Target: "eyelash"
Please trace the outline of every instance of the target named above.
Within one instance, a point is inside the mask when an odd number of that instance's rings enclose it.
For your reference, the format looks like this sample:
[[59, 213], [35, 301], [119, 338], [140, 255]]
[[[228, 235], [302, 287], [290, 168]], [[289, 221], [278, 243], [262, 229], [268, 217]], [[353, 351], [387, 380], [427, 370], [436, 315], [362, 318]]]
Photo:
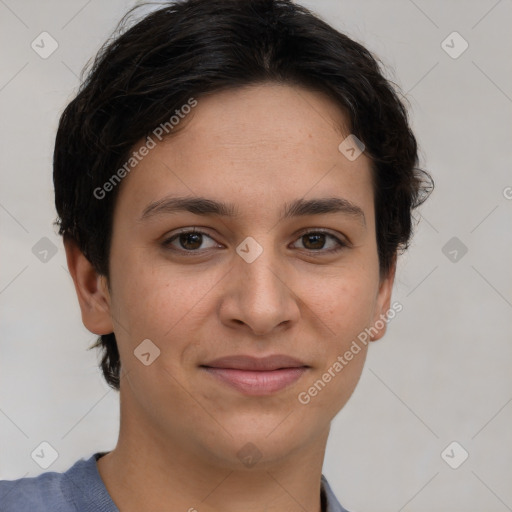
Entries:
[[[349, 244], [343, 241], [325, 229], [320, 228], [318, 229], [312, 229], [303, 232], [297, 237], [296, 241], [307, 235], [316, 234], [322, 234], [326, 235], [335, 241], [337, 247], [328, 250], [318, 249], [300, 249], [315, 254], [334, 254], [350, 246]], [[171, 243], [177, 239], [182, 235], [191, 234], [198, 234], [214, 240], [211, 236], [204, 232], [199, 230], [186, 228], [165, 240], [162, 244], [165, 248], [189, 256], [194, 256], [210, 249], [202, 250], [198, 249], [194, 250], [177, 249], [171, 246]]]

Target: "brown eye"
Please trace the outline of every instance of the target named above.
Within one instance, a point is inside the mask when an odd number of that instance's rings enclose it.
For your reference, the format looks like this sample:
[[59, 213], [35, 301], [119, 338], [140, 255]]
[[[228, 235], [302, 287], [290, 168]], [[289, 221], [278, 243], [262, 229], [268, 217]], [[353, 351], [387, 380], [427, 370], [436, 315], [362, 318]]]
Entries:
[[179, 235], [178, 239], [181, 247], [187, 250], [194, 250], [199, 249], [203, 241], [201, 233], [185, 233]]
[[175, 234], [163, 242], [163, 246], [172, 250], [184, 253], [187, 252], [191, 253], [196, 252], [198, 253], [219, 246], [210, 236], [202, 232], [194, 230], [185, 231], [185, 230], [180, 233]]
[[326, 238], [325, 234], [307, 234], [302, 236], [302, 241], [305, 248], [315, 250], [322, 249], [325, 243], [325, 238]]
[[298, 246], [297, 248], [315, 252], [316, 251], [323, 254], [336, 252], [348, 246], [349, 245], [332, 234], [327, 232], [319, 231], [311, 231], [301, 235], [295, 244], [300, 241], [302, 243], [302, 247]]

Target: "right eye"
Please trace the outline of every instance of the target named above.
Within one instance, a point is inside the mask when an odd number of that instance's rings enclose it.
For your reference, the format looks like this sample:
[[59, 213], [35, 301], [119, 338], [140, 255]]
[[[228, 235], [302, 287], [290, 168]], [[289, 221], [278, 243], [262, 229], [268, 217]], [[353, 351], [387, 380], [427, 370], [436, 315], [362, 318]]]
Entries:
[[[163, 243], [164, 247], [172, 250], [191, 253], [196, 252], [202, 252], [218, 246], [220, 245], [211, 237], [204, 232], [186, 228], [166, 239]], [[201, 249], [201, 246], [206, 242], [205, 238], [211, 241], [208, 246]]]

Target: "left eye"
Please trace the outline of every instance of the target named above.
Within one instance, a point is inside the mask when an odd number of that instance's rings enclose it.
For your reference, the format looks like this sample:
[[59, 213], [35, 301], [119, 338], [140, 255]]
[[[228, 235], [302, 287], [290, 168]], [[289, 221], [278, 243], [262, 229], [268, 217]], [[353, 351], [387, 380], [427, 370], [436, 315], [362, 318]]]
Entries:
[[300, 236], [298, 240], [302, 242], [303, 247], [298, 247], [313, 251], [318, 251], [322, 249], [326, 249], [324, 252], [338, 251], [347, 245], [332, 234], [320, 231], [311, 231]]

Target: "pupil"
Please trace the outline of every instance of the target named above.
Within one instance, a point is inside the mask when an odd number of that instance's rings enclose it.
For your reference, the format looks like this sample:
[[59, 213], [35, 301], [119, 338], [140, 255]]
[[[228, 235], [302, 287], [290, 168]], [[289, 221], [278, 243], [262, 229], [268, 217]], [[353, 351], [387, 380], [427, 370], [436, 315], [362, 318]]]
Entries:
[[[324, 242], [325, 235], [323, 234], [307, 234], [309, 235], [304, 235], [303, 240], [304, 246], [309, 249], [320, 249], [323, 247], [325, 240]], [[305, 239], [308, 242], [304, 243]]]
[[202, 235], [195, 233], [188, 233], [180, 235], [180, 243], [183, 248], [191, 250], [196, 249], [200, 247], [202, 242]]

